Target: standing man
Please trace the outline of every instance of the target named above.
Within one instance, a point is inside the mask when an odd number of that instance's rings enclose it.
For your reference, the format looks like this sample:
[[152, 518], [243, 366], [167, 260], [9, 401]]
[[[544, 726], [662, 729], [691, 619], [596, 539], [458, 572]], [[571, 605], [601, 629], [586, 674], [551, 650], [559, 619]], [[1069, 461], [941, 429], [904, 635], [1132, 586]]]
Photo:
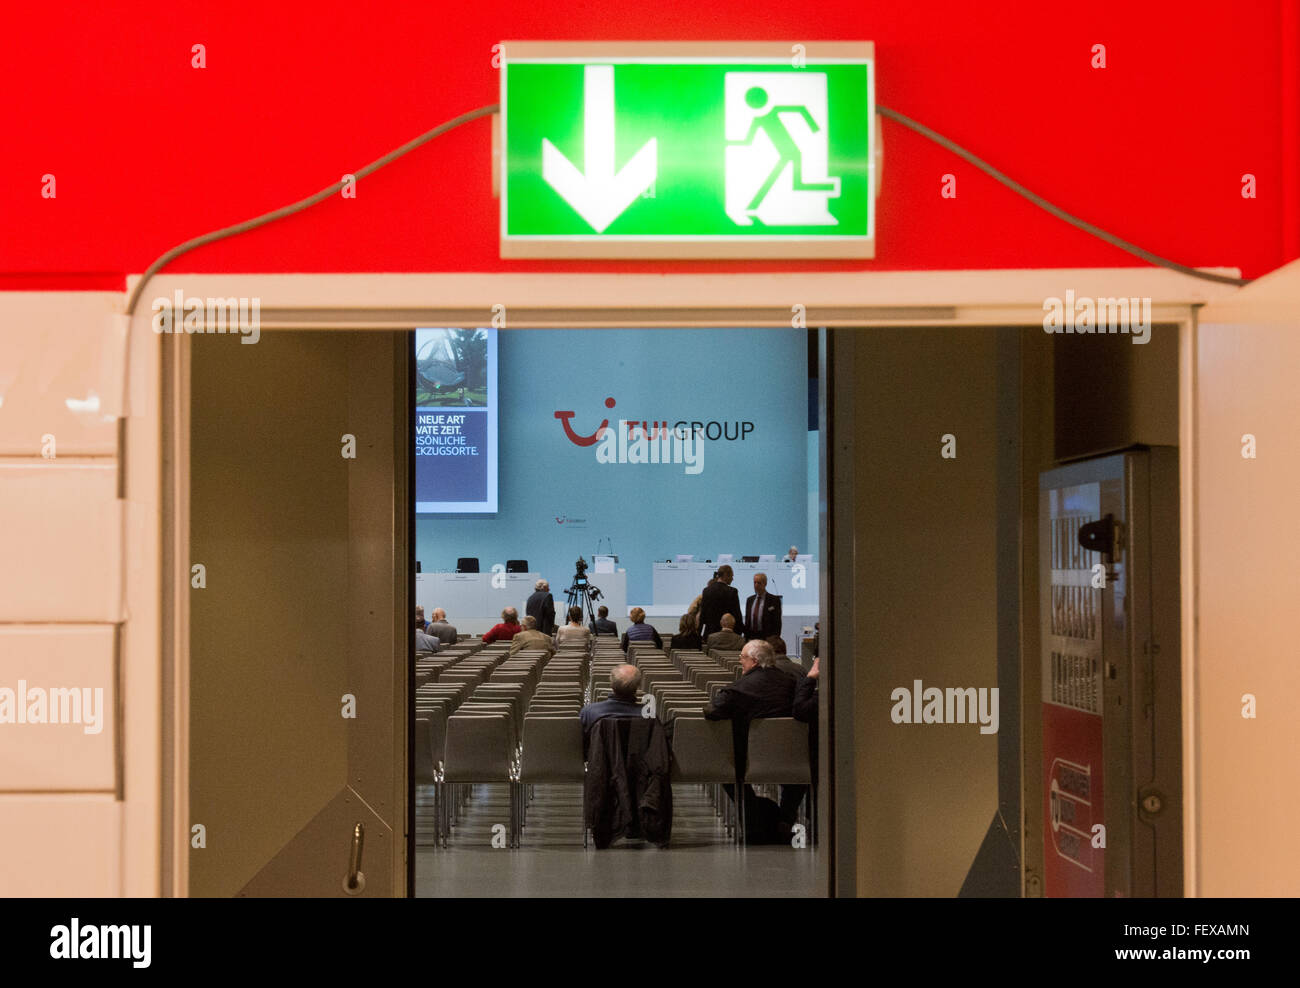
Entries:
[[753, 576], [754, 594], [748, 597], [745, 608], [744, 636], [747, 640], [764, 639], [780, 635], [782, 623], [782, 597], [766, 593], [767, 577], [765, 573], [759, 572]]
[[721, 618], [723, 614], [731, 614], [734, 619], [736, 631], [743, 632], [744, 628], [737, 590], [731, 586], [734, 576], [734, 571], [728, 563], [718, 568], [716, 580], [707, 585], [702, 594], [699, 612], [701, 638], [707, 641], [709, 635], [722, 629]]
[[537, 621], [537, 630], [547, 635], [553, 635], [556, 629], [555, 620], [555, 608], [554, 601], [550, 593], [548, 580], [540, 579], [535, 583], [535, 592], [527, 599], [525, 611], [526, 615], [535, 617]]

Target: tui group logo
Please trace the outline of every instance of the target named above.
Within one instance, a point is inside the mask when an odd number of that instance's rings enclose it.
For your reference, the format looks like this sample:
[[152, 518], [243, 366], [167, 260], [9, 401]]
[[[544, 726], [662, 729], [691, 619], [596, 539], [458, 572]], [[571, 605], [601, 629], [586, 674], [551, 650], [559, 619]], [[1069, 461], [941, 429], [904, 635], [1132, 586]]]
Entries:
[[[604, 417], [594, 431], [588, 434], [578, 433], [571, 422], [576, 414], [573, 410], [556, 410], [553, 416], [561, 422], [565, 436], [572, 444], [581, 448], [596, 447], [596, 460], [601, 463], [622, 464], [683, 464], [686, 475], [702, 474], [705, 442], [746, 440], [756, 428], [752, 421], [702, 421], [634, 420], [618, 419], [613, 426], [608, 416]], [[605, 399], [605, 409], [616, 408], [616, 400], [612, 396]]]

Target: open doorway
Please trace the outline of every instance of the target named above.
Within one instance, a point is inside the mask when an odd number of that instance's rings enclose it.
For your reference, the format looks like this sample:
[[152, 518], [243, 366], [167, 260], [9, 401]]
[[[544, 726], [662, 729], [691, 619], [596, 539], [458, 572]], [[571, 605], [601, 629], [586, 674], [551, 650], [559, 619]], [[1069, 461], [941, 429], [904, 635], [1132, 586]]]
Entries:
[[[822, 522], [819, 335], [803, 329], [421, 330], [413, 338], [416, 601], [440, 642], [415, 658], [415, 891], [417, 895], [805, 896], [826, 894], [828, 879], [813, 820], [817, 717], [793, 718], [795, 689], [813, 667], [821, 612]], [[578, 720], [581, 707], [609, 699], [613, 669], [635, 664], [641, 715], [662, 725], [672, 750], [671, 835], [662, 842], [634, 834], [598, 851], [584, 819], [584, 768], [591, 731]], [[744, 801], [749, 825], [736, 819], [731, 725], [703, 717], [716, 695], [742, 675], [741, 650], [755, 640], [774, 650], [773, 668], [789, 681], [790, 701], [763, 729], [795, 740], [775, 753], [794, 766], [771, 766]], [[519, 649], [499, 638], [539, 600], [549, 603], [541, 631], [577, 642], [538, 639]], [[698, 597], [716, 579], [732, 587], [735, 615], [702, 627]], [[467, 745], [491, 710], [502, 717], [495, 759]], [[759, 781], [773, 742], [764, 736], [748, 777]], [[757, 816], [765, 812], [782, 817], [761, 834]]]

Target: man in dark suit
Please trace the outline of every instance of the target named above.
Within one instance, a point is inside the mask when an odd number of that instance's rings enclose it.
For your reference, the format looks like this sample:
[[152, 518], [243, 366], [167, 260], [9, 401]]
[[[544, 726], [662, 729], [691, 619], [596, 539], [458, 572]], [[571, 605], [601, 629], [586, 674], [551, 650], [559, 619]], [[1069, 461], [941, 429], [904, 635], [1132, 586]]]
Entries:
[[719, 567], [716, 579], [707, 586], [702, 593], [699, 612], [701, 638], [706, 640], [710, 634], [722, 630], [721, 620], [722, 614], [731, 613], [735, 620], [735, 629], [742, 633], [744, 629], [743, 618], [740, 610], [738, 592], [731, 584], [734, 577], [734, 572], [731, 566], [725, 564]]
[[535, 585], [535, 592], [527, 599], [525, 611], [526, 615], [536, 618], [537, 622], [537, 630], [548, 635], [553, 635], [555, 631], [555, 608], [554, 601], [549, 589], [549, 582], [544, 579], [539, 579]]
[[751, 641], [744, 646], [739, 657], [742, 674], [737, 681], [719, 689], [713, 700], [703, 708], [705, 719], [736, 719], [748, 722], [759, 718], [792, 716], [795, 687], [794, 679], [775, 667], [775, 654], [771, 646], [764, 641]]
[[782, 600], [780, 596], [766, 593], [767, 577], [765, 573], [754, 573], [753, 581], [755, 593], [747, 598], [745, 607], [744, 636], [747, 640], [764, 639], [781, 635], [782, 615]]
[[[722, 687], [703, 711], [704, 717], [709, 720], [730, 719], [733, 723], [733, 742], [738, 778], [743, 778], [747, 761], [749, 724], [755, 719], [792, 716], [795, 680], [775, 666], [775, 653], [766, 641], [754, 640], [744, 645], [739, 658], [742, 674], [735, 683]], [[746, 784], [744, 796], [747, 818], [746, 823], [747, 839], [751, 838], [749, 814], [751, 806], [757, 805], [752, 787]], [[723, 789], [735, 799], [735, 787], [729, 783]], [[760, 836], [760, 842], [768, 842], [771, 833]], [[785, 835], [787, 840], [790, 827], [786, 820]]]
[[597, 618], [592, 628], [593, 632], [597, 635], [618, 635], [617, 627], [616, 623], [608, 619], [608, 615], [609, 611], [607, 606], [601, 605], [597, 611]]

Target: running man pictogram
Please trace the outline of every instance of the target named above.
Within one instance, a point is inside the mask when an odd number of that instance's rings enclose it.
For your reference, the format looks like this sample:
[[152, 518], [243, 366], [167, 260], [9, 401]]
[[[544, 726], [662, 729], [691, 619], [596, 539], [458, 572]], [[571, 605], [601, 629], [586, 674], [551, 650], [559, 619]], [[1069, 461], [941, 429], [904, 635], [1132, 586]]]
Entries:
[[825, 73], [734, 72], [725, 77], [726, 128], [726, 212], [737, 225], [750, 226], [756, 221], [767, 226], [808, 225], [835, 225], [837, 221], [827, 208], [827, 201], [840, 195], [840, 178], [828, 175], [827, 90]]
[[[792, 189], [799, 190], [834, 191], [838, 186], [831, 182], [804, 182], [802, 178], [802, 153], [781, 117], [781, 113], [797, 113], [805, 120], [811, 133], [818, 133], [820, 129], [805, 105], [775, 105], [761, 115], [754, 117], [744, 140], [736, 143], [748, 146], [762, 130], [777, 149], [779, 157], [765, 180], [746, 207], [748, 211], [757, 210], [788, 163], [793, 166]], [[769, 97], [765, 89], [755, 85], [746, 92], [745, 101], [752, 108], [759, 111], [768, 103]]]

